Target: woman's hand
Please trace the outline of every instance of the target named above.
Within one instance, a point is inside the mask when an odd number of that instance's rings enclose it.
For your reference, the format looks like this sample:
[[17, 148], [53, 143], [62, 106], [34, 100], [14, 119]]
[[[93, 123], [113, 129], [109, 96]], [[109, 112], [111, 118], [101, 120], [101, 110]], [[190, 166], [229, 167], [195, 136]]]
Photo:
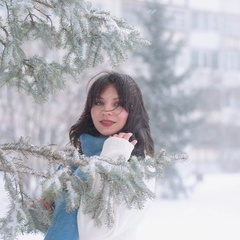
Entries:
[[137, 140], [130, 140], [131, 136], [133, 136], [133, 134], [129, 132], [129, 133], [120, 132], [111, 136], [110, 135], [108, 139], [106, 139], [103, 145], [102, 151], [100, 155], [101, 156], [108, 157], [117, 161], [118, 161], [119, 157], [122, 156], [127, 162], [130, 157], [135, 145], [137, 144]]
[[[39, 200], [38, 198], [38, 201], [42, 206], [45, 210], [52, 211], [53, 211], [53, 207], [51, 203], [45, 200], [40, 198]], [[32, 204], [31, 202], [30, 207], [36, 208], [36, 206], [33, 202]]]
[[[129, 140], [133, 134], [131, 132], [127, 133], [121, 132], [118, 134], [114, 134], [113, 137], [117, 137], [125, 139], [128, 141], [129, 141]], [[135, 146], [137, 144], [137, 140], [134, 140], [129, 143], [133, 144]]]
[[53, 208], [51, 203], [43, 199], [39, 199], [37, 200], [41, 203], [42, 207], [49, 211], [53, 211]]

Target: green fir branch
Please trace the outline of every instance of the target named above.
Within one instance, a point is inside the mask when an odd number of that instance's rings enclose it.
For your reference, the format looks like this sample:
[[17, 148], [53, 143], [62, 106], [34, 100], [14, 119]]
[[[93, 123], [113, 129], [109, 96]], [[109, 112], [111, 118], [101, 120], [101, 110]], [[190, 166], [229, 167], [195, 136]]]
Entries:
[[[96, 226], [100, 226], [105, 225], [111, 228], [114, 223], [112, 203], [117, 204], [123, 204], [130, 209], [135, 208], [142, 209], [147, 199], [151, 199], [155, 196], [146, 186], [145, 181], [163, 176], [165, 168], [174, 161], [187, 159], [187, 155], [175, 155], [171, 156], [167, 155], [165, 151], [159, 151], [155, 158], [138, 159], [134, 156], [127, 162], [120, 157], [117, 162], [112, 159], [98, 156], [88, 157], [79, 154], [76, 149], [70, 148], [54, 150], [52, 146], [47, 146], [39, 147], [31, 145], [29, 139], [25, 140], [21, 138], [18, 142], [5, 144], [0, 145], [0, 154], [1, 170], [4, 174], [4, 178], [5, 188], [8, 194], [10, 201], [10, 207], [6, 217], [1, 219], [0, 226], [2, 236], [12, 239], [20, 232], [27, 233], [39, 230], [44, 232], [51, 223], [51, 212], [45, 210], [31, 197], [24, 191], [22, 178], [23, 174], [29, 176], [33, 175], [39, 179], [39, 183], [42, 187], [42, 197], [50, 202], [56, 202], [60, 195], [66, 202], [68, 211], [72, 211], [79, 208], [80, 201], [82, 203], [85, 213], [90, 214], [95, 221]], [[47, 166], [42, 173], [29, 166], [26, 160], [33, 157], [47, 161]], [[92, 192], [94, 179], [98, 178], [101, 183], [97, 192]], [[79, 166], [84, 177], [79, 176], [74, 170]], [[15, 224], [8, 224], [10, 219]], [[30, 207], [33, 202], [35, 207]]]
[[[127, 59], [129, 52], [139, 45], [146, 45], [149, 43], [141, 37], [139, 32], [132, 27], [124, 20], [111, 16], [109, 12], [94, 8], [89, 2], [84, 0], [78, 1], [66, 0], [62, 1], [48, 0], [40, 0], [16, 1], [4, 0], [1, 9], [6, 17], [0, 19], [0, 29], [1, 33], [0, 42], [3, 47], [0, 50], [0, 86], [7, 85], [11, 87], [17, 87], [19, 91], [25, 91], [38, 102], [43, 102], [47, 100], [49, 95], [55, 91], [63, 88], [70, 75], [76, 78], [85, 70], [96, 66], [103, 63], [107, 59], [112, 67], [116, 66]], [[37, 54], [50, 52], [57, 53], [57, 56], [47, 54], [47, 57], [40, 56], [36, 57]], [[36, 46], [30, 50], [25, 47], [30, 45]]]

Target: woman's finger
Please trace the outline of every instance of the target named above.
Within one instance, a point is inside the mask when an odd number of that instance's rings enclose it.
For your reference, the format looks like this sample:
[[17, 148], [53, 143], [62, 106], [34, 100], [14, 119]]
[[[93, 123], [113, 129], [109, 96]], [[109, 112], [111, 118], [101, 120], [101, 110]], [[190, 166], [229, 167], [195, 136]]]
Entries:
[[[129, 141], [129, 140], [133, 134], [131, 132], [127, 133], [121, 132], [118, 134], [114, 134], [113, 137], [117, 137], [125, 139]], [[132, 140], [134, 141], [129, 142], [135, 146], [136, 145], [138, 141], [136, 140]]]
[[134, 141], [129, 142], [135, 146], [136, 145], [138, 141], [136, 140], [132, 140]]
[[52, 205], [50, 205], [52, 204], [47, 201], [42, 199], [39, 199], [39, 201], [43, 207], [47, 210], [48, 210], [52, 211], [53, 209]]
[[113, 136], [121, 138], [128, 140], [130, 139], [130, 138], [133, 134], [129, 132], [129, 133], [120, 132], [119, 134], [114, 134]]

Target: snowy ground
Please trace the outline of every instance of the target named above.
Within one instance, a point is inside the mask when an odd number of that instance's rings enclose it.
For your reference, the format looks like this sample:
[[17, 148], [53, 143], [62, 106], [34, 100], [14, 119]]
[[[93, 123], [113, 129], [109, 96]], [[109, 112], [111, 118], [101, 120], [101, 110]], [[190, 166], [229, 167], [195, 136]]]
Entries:
[[[204, 175], [204, 179], [197, 187], [192, 195], [189, 199], [173, 200], [156, 200], [147, 215], [140, 229], [138, 240], [143, 240], [147, 239], [156, 240], [174, 240], [178, 239], [185, 240], [229, 240], [240, 240], [240, 174], [213, 174], [211, 175]], [[21, 240], [43, 240], [42, 236], [31, 235], [29, 236], [22, 236], [17, 239]], [[5, 201], [3, 197], [0, 198], [0, 215], [1, 217], [4, 211]]]
[[209, 175], [204, 177], [204, 181], [200, 183], [195, 192], [189, 199], [174, 201], [166, 201], [160, 200], [156, 201], [148, 215], [141, 229], [139, 236], [139, 240], [147, 239], [156, 240], [174, 240], [178, 239], [189, 240], [228, 240], [226, 239], [236, 240], [240, 240], [240, 174], [224, 175], [218, 175]]

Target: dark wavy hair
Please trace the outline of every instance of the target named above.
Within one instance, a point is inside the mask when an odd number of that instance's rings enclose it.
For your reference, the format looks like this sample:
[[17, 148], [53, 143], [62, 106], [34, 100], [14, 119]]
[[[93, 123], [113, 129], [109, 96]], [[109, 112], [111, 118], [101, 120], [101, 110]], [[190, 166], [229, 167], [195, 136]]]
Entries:
[[137, 139], [138, 142], [135, 146], [132, 155], [139, 157], [145, 157], [145, 153], [150, 156], [153, 156], [154, 152], [154, 144], [150, 132], [149, 122], [149, 118], [143, 102], [142, 94], [138, 86], [134, 80], [128, 75], [122, 74], [115, 72], [103, 72], [97, 75], [96, 74], [97, 79], [93, 82], [89, 90], [85, 105], [84, 110], [82, 114], [75, 124], [71, 128], [69, 134], [71, 144], [77, 148], [80, 147], [81, 150], [79, 139], [80, 135], [84, 133], [90, 134], [94, 136], [99, 136], [100, 134], [96, 129], [93, 123], [91, 116], [91, 109], [95, 101], [109, 85], [113, 85], [117, 91], [122, 105], [128, 113], [127, 121], [125, 125], [119, 132], [129, 132], [133, 133], [133, 139]]

